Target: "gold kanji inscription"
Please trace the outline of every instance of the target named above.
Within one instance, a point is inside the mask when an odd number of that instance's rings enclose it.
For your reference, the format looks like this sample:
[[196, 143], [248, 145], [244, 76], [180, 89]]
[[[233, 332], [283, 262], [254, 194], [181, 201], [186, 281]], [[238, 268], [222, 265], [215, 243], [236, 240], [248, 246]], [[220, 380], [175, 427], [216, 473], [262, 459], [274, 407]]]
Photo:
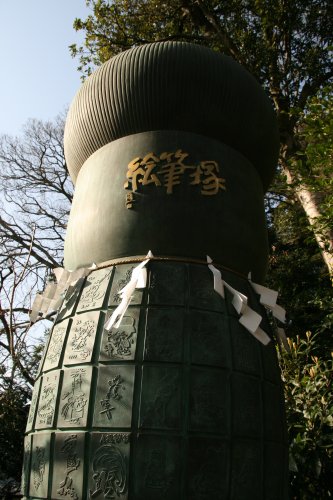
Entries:
[[182, 183], [187, 182], [192, 186], [201, 186], [200, 193], [209, 196], [216, 195], [221, 190], [226, 190], [225, 179], [219, 176], [220, 170], [218, 163], [212, 160], [206, 160], [202, 161], [198, 164], [191, 164], [189, 160], [189, 153], [183, 151], [179, 149], [173, 152], [162, 152], [159, 156], [152, 152], [147, 153], [143, 158], [139, 157], [135, 158], [129, 163], [124, 188], [131, 191], [126, 196], [126, 208], [132, 208], [134, 201], [134, 193], [142, 186], [146, 186], [152, 184], [159, 188], [165, 188], [167, 195], [173, 194], [175, 187]]

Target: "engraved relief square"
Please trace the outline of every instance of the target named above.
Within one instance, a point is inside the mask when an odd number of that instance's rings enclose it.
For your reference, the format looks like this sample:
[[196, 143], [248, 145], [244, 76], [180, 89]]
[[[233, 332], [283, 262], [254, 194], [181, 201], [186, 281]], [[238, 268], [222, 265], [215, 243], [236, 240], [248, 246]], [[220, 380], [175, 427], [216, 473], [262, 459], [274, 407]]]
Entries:
[[266, 346], [261, 346], [262, 358], [264, 375], [265, 379], [266, 379], [279, 385], [281, 378], [280, 370], [279, 368], [275, 346], [273, 342], [271, 342]]
[[264, 500], [280, 500], [289, 497], [285, 490], [286, 486], [286, 482], [285, 478], [288, 477], [288, 472], [287, 467], [283, 467], [279, 464], [288, 464], [288, 448], [276, 443], [266, 443], [264, 447]]
[[232, 445], [233, 446], [232, 453], [231, 488], [231, 494], [230, 498], [233, 500], [239, 500], [250, 499], [263, 500], [261, 490], [262, 492], [262, 476], [261, 471], [262, 457], [261, 442], [252, 440], [244, 441], [237, 441], [235, 440]]
[[130, 427], [132, 418], [133, 392], [135, 369], [135, 365], [118, 365], [110, 366], [104, 366], [99, 368], [96, 396], [94, 408], [94, 421], [93, 425], [96, 427]]
[[[123, 317], [119, 328], [113, 327], [110, 331], [104, 330], [103, 331], [100, 354], [100, 361], [115, 360], [134, 360], [135, 356], [136, 346], [139, 324], [140, 309], [135, 307], [128, 309]], [[106, 318], [107, 322], [113, 311], [110, 311]]]
[[136, 465], [133, 480], [133, 497], [136, 500], [180, 500], [181, 496], [181, 452], [180, 439], [172, 436], [151, 435], [141, 434], [136, 439], [134, 443], [134, 461]]
[[92, 366], [83, 366], [81, 367], [73, 368], [64, 370], [63, 381], [59, 404], [58, 427], [85, 427], [87, 424], [87, 420], [89, 405], [90, 389], [92, 374]]
[[228, 322], [222, 314], [210, 312], [190, 310], [190, 327], [191, 363], [195, 364], [212, 365], [222, 367], [229, 367], [231, 362], [230, 330]]
[[149, 290], [148, 301], [150, 305], [184, 305], [185, 273], [187, 269], [184, 264], [161, 262], [151, 262], [150, 265]]
[[229, 318], [232, 344], [233, 356], [233, 362], [235, 370], [238, 371], [255, 375], [259, 375], [261, 370], [260, 351], [261, 343], [250, 334], [239, 322], [237, 318]]
[[51, 338], [52, 329], [55, 327], [53, 326], [54, 327], [50, 330], [45, 332], [44, 335], [44, 344], [42, 353], [38, 368], [36, 374], [36, 378], [40, 376], [42, 373], [43, 367], [45, 362], [45, 358], [46, 358], [48, 348]]
[[36, 418], [35, 429], [52, 428], [54, 424], [55, 413], [58, 390], [60, 375], [60, 371], [56, 370], [43, 375], [42, 381], [37, 412]]
[[189, 305], [196, 308], [222, 312], [226, 312], [226, 305], [224, 300], [214, 289], [214, 278], [213, 274], [208, 267], [200, 265], [189, 265]]
[[284, 400], [283, 391], [281, 386], [265, 382], [263, 385], [264, 394], [263, 392], [264, 418], [264, 438], [270, 441], [274, 441], [283, 442], [286, 431], [284, 427], [284, 415], [283, 404]]
[[239, 374], [232, 374], [232, 381], [233, 405], [232, 409], [233, 421], [233, 427], [235, 435], [252, 438], [261, 436], [263, 428], [262, 413], [261, 386], [261, 382], [256, 378]]
[[72, 323], [67, 341], [64, 359], [64, 364], [67, 365], [90, 362], [92, 357], [100, 312], [96, 311], [93, 311], [80, 314], [75, 316]]
[[24, 455], [23, 466], [21, 482], [21, 492], [22, 492], [24, 496], [28, 495], [29, 485], [30, 459], [31, 461], [31, 435], [29, 435], [25, 437], [24, 442]]
[[39, 393], [41, 381], [41, 378], [38, 378], [35, 383], [34, 385], [31, 402], [30, 405], [29, 413], [27, 421], [26, 432], [30, 432], [34, 427], [34, 423], [36, 414], [36, 410], [38, 403]]
[[128, 500], [129, 474], [130, 442], [130, 435], [126, 433], [92, 433], [90, 456], [90, 463], [88, 480], [89, 494], [89, 499], [94, 499], [98, 500], [111, 499]]
[[183, 340], [184, 314], [183, 310], [167, 308], [169, 309], [148, 309], [147, 315], [146, 332], [144, 350], [144, 360], [155, 361], [181, 362], [183, 358]]
[[87, 310], [92, 309], [102, 308], [105, 297], [109, 283], [112, 273], [113, 268], [107, 268], [93, 271], [87, 276], [78, 305], [77, 311], [83, 311]]
[[229, 403], [230, 399], [229, 380], [229, 376], [227, 372], [199, 369], [191, 369], [190, 394], [190, 429], [203, 431], [223, 435], [228, 434], [229, 430]]
[[75, 307], [83, 285], [85, 278], [81, 278], [73, 285], [68, 287], [63, 303], [56, 318], [56, 323], [68, 317], [72, 314]]
[[214, 499], [214, 500], [227, 498], [228, 492], [229, 466], [229, 444], [217, 439], [211, 439], [199, 437], [191, 437], [189, 441], [189, 450], [188, 454], [189, 458], [188, 477], [186, 482], [188, 491], [186, 498], [193, 500]]
[[48, 483], [49, 473], [50, 451], [50, 444], [51, 434], [41, 433], [33, 435], [31, 463], [31, 469], [29, 489], [29, 496], [36, 498], [48, 498]]
[[55, 434], [54, 465], [52, 483], [52, 499], [62, 500], [67, 497], [76, 500], [83, 498], [82, 488], [83, 484], [84, 458], [84, 445], [85, 433], [68, 433], [64, 432]]
[[[129, 282], [131, 278], [133, 270], [139, 263], [129, 264], [120, 265], [116, 266], [109, 299], [109, 306], [116, 306], [120, 304], [121, 300], [119, 293]], [[143, 289], [135, 289], [132, 295], [130, 305], [139, 305], [142, 303]]]
[[143, 366], [143, 372], [142, 391], [140, 405], [140, 418], [139, 425], [141, 428], [168, 429], [180, 429], [181, 425], [181, 396], [182, 378], [179, 368], [169, 367]]
[[53, 327], [48, 344], [43, 370], [46, 371], [56, 368], [59, 366], [61, 355], [64, 349], [65, 338], [68, 327], [68, 320], [58, 323]]

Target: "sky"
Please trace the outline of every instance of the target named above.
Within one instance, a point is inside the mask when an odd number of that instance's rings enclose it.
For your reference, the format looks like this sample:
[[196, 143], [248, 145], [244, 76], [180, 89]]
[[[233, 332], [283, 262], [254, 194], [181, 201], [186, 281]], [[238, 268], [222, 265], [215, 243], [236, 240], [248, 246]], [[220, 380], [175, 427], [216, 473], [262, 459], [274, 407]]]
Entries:
[[78, 65], [78, 60], [72, 58], [69, 51], [68, 46], [73, 43], [79, 43], [83, 41], [83, 36], [82, 32], [76, 33], [72, 26], [75, 17], [86, 18], [89, 13], [84, 0], [0, 0], [0, 20], [1, 24], [0, 33], [0, 134], [21, 135], [23, 125], [31, 118], [46, 120], [53, 120], [57, 115], [68, 107], [81, 85], [80, 74], [76, 69]]

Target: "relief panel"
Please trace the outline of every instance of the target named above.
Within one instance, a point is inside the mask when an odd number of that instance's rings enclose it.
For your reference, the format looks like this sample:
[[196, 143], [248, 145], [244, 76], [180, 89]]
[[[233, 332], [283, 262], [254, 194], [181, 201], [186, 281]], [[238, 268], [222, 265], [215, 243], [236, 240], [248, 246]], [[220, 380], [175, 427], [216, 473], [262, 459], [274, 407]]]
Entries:
[[226, 443], [217, 439], [210, 439], [198, 437], [192, 437], [189, 441], [189, 458], [188, 477], [186, 482], [187, 488], [187, 498], [192, 500], [221, 499], [227, 498], [228, 490], [229, 469], [228, 465], [229, 459], [229, 445]]
[[35, 416], [36, 414], [36, 410], [38, 403], [39, 394], [41, 381], [41, 378], [38, 378], [35, 383], [33, 388], [32, 397], [30, 405], [29, 413], [27, 421], [26, 432], [30, 432], [34, 427]]
[[148, 299], [149, 304], [164, 305], [184, 305], [185, 273], [187, 269], [184, 264], [171, 263], [165, 262], [151, 262], [150, 267], [149, 292]]
[[[42, 373], [43, 365], [44, 365], [47, 352], [49, 344], [50, 343], [52, 330], [51, 329], [50, 331], [44, 334], [44, 343], [42, 355], [39, 364], [36, 375], [36, 378], [40, 376]], [[53, 327], [52, 329], [55, 327], [53, 325]]]
[[183, 358], [183, 339], [184, 317], [184, 311], [179, 309], [174, 309], [168, 308], [167, 310], [163, 309], [148, 309], [144, 351], [144, 360], [155, 361], [182, 362]]
[[227, 372], [216, 371], [200, 369], [191, 369], [190, 394], [190, 429], [213, 433], [221, 435], [226, 435], [229, 431], [229, 403], [230, 399], [229, 382], [229, 377]]
[[25, 437], [24, 442], [24, 454], [23, 467], [21, 481], [21, 491], [23, 495], [24, 496], [28, 495], [29, 487], [29, 474], [30, 470], [31, 450], [31, 435]]
[[83, 496], [82, 493], [84, 464], [84, 443], [85, 433], [55, 433], [54, 468], [52, 482], [52, 499], [62, 500], [68, 498], [72, 500], [81, 500]]
[[239, 374], [232, 374], [232, 384], [233, 404], [232, 411], [234, 432], [236, 436], [246, 436], [250, 438], [261, 437], [264, 425], [262, 415], [261, 384], [259, 380], [252, 377]]
[[172, 436], [151, 435], [141, 434], [136, 438], [134, 449], [134, 461], [136, 465], [133, 478], [133, 497], [137, 500], [181, 500], [181, 454], [180, 439]]
[[235, 370], [259, 376], [261, 371], [260, 356], [260, 342], [256, 339], [239, 323], [238, 319], [230, 317], [229, 320], [231, 334], [233, 355], [233, 362]]
[[281, 380], [281, 376], [277, 358], [277, 355], [275, 347], [274, 342], [270, 342], [267, 346], [260, 346], [262, 353], [262, 359], [264, 375], [265, 379], [277, 384], [279, 384]]
[[[128, 283], [130, 281], [133, 269], [140, 263], [134, 263], [132, 264], [127, 264], [116, 266], [109, 299], [109, 306], [116, 306], [120, 304], [121, 300], [119, 293]], [[142, 303], [143, 289], [135, 289], [132, 296], [130, 304], [133, 305], [139, 305]]]
[[[100, 361], [115, 360], [127, 360], [129, 361], [134, 360], [135, 356], [136, 346], [139, 324], [140, 309], [136, 308], [129, 308], [123, 317], [120, 325], [118, 328], [114, 327], [109, 331], [105, 330], [103, 331], [100, 354]], [[112, 312], [111, 310], [106, 317], [106, 322], [111, 315]]]
[[87, 277], [83, 288], [79, 303], [78, 304], [77, 311], [85, 311], [85, 310], [101, 308], [102, 307], [107, 290], [112, 273], [113, 267], [110, 268], [102, 269], [91, 272]]
[[264, 438], [270, 441], [284, 442], [287, 430], [284, 427], [284, 398], [282, 386], [272, 384], [267, 382], [263, 384], [264, 425]]
[[128, 500], [129, 474], [130, 435], [126, 433], [92, 433], [90, 456], [90, 461], [89, 476], [88, 480], [89, 484], [89, 500], [98, 500], [111, 499]]
[[59, 405], [58, 423], [58, 427], [86, 427], [89, 405], [90, 390], [92, 374], [92, 366], [82, 366], [84, 367], [73, 368], [64, 370], [63, 382], [62, 387]]
[[93, 425], [97, 427], [130, 427], [132, 418], [133, 390], [135, 370], [135, 365], [116, 365], [114, 366], [104, 366], [99, 368], [96, 397], [94, 408], [94, 421]]
[[222, 367], [230, 367], [231, 361], [230, 335], [228, 322], [222, 314], [211, 312], [191, 310], [189, 323], [190, 327], [191, 363], [198, 364]]
[[93, 311], [80, 314], [75, 316], [72, 323], [67, 342], [64, 359], [64, 364], [67, 365], [91, 362], [100, 313], [97, 311]]
[[253, 440], [244, 441], [244, 442], [235, 440], [232, 445], [233, 447], [232, 451], [231, 490], [230, 500], [239, 500], [250, 499], [263, 500], [262, 493], [262, 451], [260, 442]]
[[[290, 498], [285, 490], [287, 486], [286, 483], [286, 479], [288, 476], [288, 455], [289, 451], [287, 446], [285, 447], [277, 443], [266, 443], [264, 449], [264, 500], [282, 500], [280, 499]], [[285, 463], [285, 467], [281, 466]]]
[[36, 418], [35, 429], [52, 428], [54, 424], [55, 413], [58, 390], [60, 375], [60, 371], [58, 370], [47, 373], [43, 376], [39, 399], [38, 408]]
[[189, 265], [189, 305], [194, 308], [225, 312], [226, 310], [226, 305], [224, 300], [214, 289], [214, 278], [213, 273], [209, 270], [207, 266], [199, 265]]
[[59, 367], [60, 358], [63, 351], [66, 334], [68, 327], [68, 320], [56, 324], [53, 328], [51, 332], [44, 364], [43, 371], [47, 371]]
[[85, 278], [80, 278], [76, 283], [68, 288], [62, 305], [56, 318], [56, 323], [72, 315], [82, 288]]
[[168, 367], [144, 366], [143, 373], [142, 390], [140, 404], [140, 419], [139, 426], [143, 428], [177, 429], [181, 429], [181, 394], [182, 382], [181, 373], [178, 368]]
[[34, 498], [47, 498], [48, 492], [49, 465], [50, 459], [50, 446], [51, 434], [42, 433], [33, 435], [31, 463], [31, 469], [29, 489], [29, 495]]

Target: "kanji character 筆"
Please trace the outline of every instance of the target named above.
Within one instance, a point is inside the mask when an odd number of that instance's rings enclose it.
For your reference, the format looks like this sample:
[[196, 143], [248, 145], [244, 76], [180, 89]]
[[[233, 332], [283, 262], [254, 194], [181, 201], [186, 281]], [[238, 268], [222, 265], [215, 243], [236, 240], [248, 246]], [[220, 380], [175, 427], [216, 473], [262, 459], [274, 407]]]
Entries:
[[166, 160], [167, 163], [162, 166], [159, 171], [163, 176], [164, 174], [165, 182], [164, 184], [167, 189], [167, 194], [173, 194], [173, 187], [181, 183], [180, 177], [185, 171], [187, 169], [191, 169], [194, 167], [190, 166], [184, 165], [183, 161], [189, 154], [181, 151], [183, 150], [178, 150], [174, 153], [163, 152], [160, 156], [160, 160]]

